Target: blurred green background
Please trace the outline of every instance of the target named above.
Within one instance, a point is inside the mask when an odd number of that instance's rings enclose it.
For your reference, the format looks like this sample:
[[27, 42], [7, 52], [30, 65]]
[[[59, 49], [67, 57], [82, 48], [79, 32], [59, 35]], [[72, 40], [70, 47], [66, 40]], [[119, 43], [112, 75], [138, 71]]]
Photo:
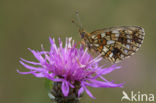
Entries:
[[[130, 58], [121, 63], [122, 69], [116, 71], [106, 76], [108, 80], [113, 80], [117, 83], [125, 82], [124, 88], [102, 88], [94, 89], [90, 88], [93, 94], [97, 98], [94, 100], [90, 99], [87, 95], [82, 99], [82, 103], [121, 103], [121, 99], [123, 90], [129, 93], [133, 91], [137, 93], [139, 91], [147, 94], [152, 93], [156, 95], [156, 55], [155, 56], [156, 50], [155, 46], [156, 44], [156, 0], [0, 0], [0, 103], [50, 103], [47, 93], [46, 89], [44, 87], [44, 79], [36, 78], [31, 75], [21, 75], [16, 72], [16, 69], [20, 69], [22, 71], [27, 71], [18, 62], [20, 57], [30, 60], [35, 60], [33, 56], [26, 48], [30, 48], [40, 50], [40, 45], [43, 44], [47, 51], [50, 45], [48, 40], [49, 36], [56, 38], [60, 37], [63, 39], [67, 36], [72, 36], [77, 42], [80, 41], [80, 37], [78, 33], [78, 29], [75, 25], [71, 23], [71, 20], [76, 18], [74, 11], [79, 10], [82, 23], [87, 32], [91, 32], [97, 29], [100, 29], [108, 27], [123, 25], [138, 25], [144, 27], [146, 33], [144, 42], [142, 46], [138, 52]], [[123, 101], [122, 103], [130, 103], [127, 101]]]

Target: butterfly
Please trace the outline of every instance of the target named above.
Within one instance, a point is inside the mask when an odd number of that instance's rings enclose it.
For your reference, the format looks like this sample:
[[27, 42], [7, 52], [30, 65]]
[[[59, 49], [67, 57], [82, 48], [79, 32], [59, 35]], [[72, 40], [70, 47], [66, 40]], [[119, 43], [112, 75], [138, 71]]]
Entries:
[[108, 60], [113, 63], [117, 63], [134, 54], [138, 51], [142, 44], [144, 39], [145, 33], [143, 28], [139, 26], [123, 26], [113, 27], [96, 30], [90, 33], [86, 32], [82, 27], [82, 25], [80, 22], [79, 16], [78, 12], [76, 12], [77, 18], [79, 22], [79, 25], [75, 24], [78, 26], [79, 26], [79, 31], [82, 41], [81, 39], [82, 44], [83, 44], [90, 49], [94, 50], [95, 51], [100, 54], [103, 58]]

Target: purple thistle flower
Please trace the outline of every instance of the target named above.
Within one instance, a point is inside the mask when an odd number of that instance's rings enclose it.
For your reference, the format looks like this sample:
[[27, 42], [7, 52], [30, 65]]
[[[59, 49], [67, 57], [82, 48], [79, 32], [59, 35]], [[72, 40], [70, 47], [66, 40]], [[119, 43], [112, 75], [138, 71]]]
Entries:
[[[21, 58], [20, 63], [25, 67], [31, 71], [27, 72], [21, 72], [17, 70], [18, 73], [23, 74], [32, 74], [36, 77], [41, 78], [43, 77], [48, 79], [54, 82], [58, 82], [61, 83], [61, 89], [64, 96], [66, 97], [70, 94], [70, 89], [77, 88], [76, 85], [77, 83], [79, 86], [77, 92], [78, 97], [85, 91], [90, 97], [95, 98], [87, 88], [87, 86], [98, 88], [98, 87], [107, 88], [121, 87], [124, 85], [122, 84], [115, 84], [105, 79], [103, 76], [111, 72], [116, 69], [118, 69], [121, 67], [113, 65], [112, 66], [107, 68], [103, 68], [101, 65], [99, 68], [98, 63], [103, 59], [99, 56], [95, 58], [94, 58], [89, 54], [88, 53], [86, 48], [85, 51], [82, 45], [79, 49], [75, 47], [74, 40], [71, 39], [73, 38], [66, 38], [66, 43], [64, 48], [61, 40], [59, 38], [59, 47], [56, 46], [55, 41], [54, 39], [49, 38], [50, 40], [51, 46], [50, 51], [45, 51], [42, 46], [42, 51], [37, 51], [29, 49], [33, 54], [38, 61], [38, 62], [27, 61], [27, 60]], [[101, 79], [99, 81], [98, 77], [99, 78]]]

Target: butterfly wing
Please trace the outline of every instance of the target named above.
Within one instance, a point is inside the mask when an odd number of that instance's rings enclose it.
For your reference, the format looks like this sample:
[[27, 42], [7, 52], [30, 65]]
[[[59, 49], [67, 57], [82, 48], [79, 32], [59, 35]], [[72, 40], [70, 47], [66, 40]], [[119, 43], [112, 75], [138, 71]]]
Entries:
[[132, 55], [138, 50], [143, 42], [144, 37], [145, 33], [143, 28], [138, 26], [119, 26], [121, 27], [104, 28], [106, 29], [97, 30], [92, 32], [88, 38], [89, 44], [89, 46], [93, 48], [93, 49], [97, 51], [105, 58], [109, 60], [114, 63], [117, 63], [119, 61], [123, 60], [123, 59]]

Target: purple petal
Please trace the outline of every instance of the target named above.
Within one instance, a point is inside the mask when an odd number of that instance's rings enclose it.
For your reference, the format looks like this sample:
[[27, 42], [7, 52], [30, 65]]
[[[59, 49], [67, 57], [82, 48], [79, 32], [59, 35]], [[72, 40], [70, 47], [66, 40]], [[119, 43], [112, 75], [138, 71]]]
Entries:
[[[50, 59], [46, 52], [44, 52], [45, 58], [46, 60], [50, 61]], [[44, 48], [42, 44], [41, 47], [42, 51], [44, 51]]]
[[111, 67], [103, 69], [102, 74], [103, 75], [110, 73], [116, 69], [120, 69], [121, 67], [120, 66], [112, 65]]
[[35, 52], [37, 51], [32, 50], [29, 48], [28, 47], [29, 51], [31, 51], [32, 52], [36, 59], [42, 63], [46, 62], [45, 61], [43, 57], [41, 56], [40, 52]]
[[29, 63], [35, 65], [41, 65], [41, 63], [38, 63], [26, 60], [22, 58], [21, 59], [21, 60], [27, 63]]
[[69, 90], [69, 86], [67, 81], [65, 79], [62, 83], [62, 91], [64, 95], [64, 96], [68, 96]]
[[54, 43], [54, 42], [50, 36], [49, 39], [49, 40], [52, 46]]
[[19, 61], [23, 66], [31, 70], [35, 70], [39, 72], [39, 71], [43, 71], [44, 69], [43, 68], [30, 66], [21, 61]]
[[84, 88], [82, 86], [78, 91], [78, 97], [80, 97], [80, 95], [84, 92]]
[[59, 46], [62, 51], [62, 46], [63, 44], [59, 36]]
[[72, 84], [68, 82], [68, 83], [71, 88], [74, 88], [74, 84], [73, 86]]
[[21, 72], [18, 70], [16, 71], [20, 74], [31, 74], [37, 72], [35, 71], [25, 72]]
[[49, 79], [50, 80], [57, 82], [61, 82], [65, 80], [64, 79], [58, 78], [54, 78], [55, 76], [56, 75], [52, 73], [50, 74], [45, 74], [45, 77]]
[[47, 51], [41, 51], [39, 52], [42, 56], [42, 54], [49, 54], [49, 52]]
[[55, 51], [58, 55], [58, 51], [57, 47], [55, 43], [55, 39], [52, 39], [50, 36], [49, 38], [51, 45], [51, 52]]
[[115, 84], [111, 82], [106, 82], [95, 80], [88, 80], [90, 83], [85, 82], [86, 85], [89, 86], [97, 88], [98, 87], [102, 87], [109, 88], [107, 87], [111, 88], [118, 87], [122, 87], [123, 86], [123, 82], [122, 84]]
[[46, 76], [42, 73], [32, 73], [35, 77], [42, 78], [40, 77], [44, 77]]
[[93, 64], [98, 62], [102, 60], [102, 59], [101, 55], [98, 55], [98, 56], [90, 61], [89, 64]]
[[86, 92], [91, 98], [96, 99], [92, 94], [82, 82], [81, 84], [83, 88], [84, 88]]
[[110, 82], [108, 80], [101, 76], [99, 76], [101, 79], [107, 82]]

